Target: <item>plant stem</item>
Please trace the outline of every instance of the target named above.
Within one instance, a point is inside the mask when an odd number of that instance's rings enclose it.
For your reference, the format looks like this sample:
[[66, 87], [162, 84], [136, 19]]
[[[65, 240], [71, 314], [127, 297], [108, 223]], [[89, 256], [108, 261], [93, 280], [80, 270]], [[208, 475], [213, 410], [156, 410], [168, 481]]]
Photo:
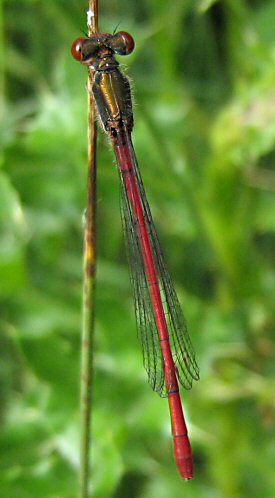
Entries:
[[[93, 336], [95, 312], [95, 284], [96, 262], [96, 137], [97, 133], [95, 119], [95, 113], [94, 102], [90, 90], [93, 75], [89, 72], [88, 83], [88, 156], [87, 201], [86, 216], [84, 234], [83, 275], [82, 333], [81, 354], [81, 420], [80, 453], [79, 489], [78, 498], [88, 498], [89, 492], [90, 452], [91, 446], [91, 410], [92, 388], [93, 354]], [[98, 31], [98, 0], [89, 0], [88, 23], [89, 36]]]

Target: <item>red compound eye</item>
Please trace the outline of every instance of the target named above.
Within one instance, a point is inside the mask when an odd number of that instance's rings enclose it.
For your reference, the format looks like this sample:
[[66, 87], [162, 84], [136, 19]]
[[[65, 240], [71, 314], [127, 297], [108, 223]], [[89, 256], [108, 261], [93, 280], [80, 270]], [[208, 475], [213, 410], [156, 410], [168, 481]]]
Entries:
[[129, 33], [121, 31], [109, 37], [108, 46], [117, 54], [122, 55], [126, 55], [130, 54], [133, 50], [135, 45], [134, 41], [132, 37]]
[[82, 51], [83, 43], [85, 40], [85, 38], [77, 38], [73, 43], [71, 49], [71, 53], [74, 58], [78, 61], [82, 61]]
[[125, 45], [125, 55], [127, 55], [131, 53], [134, 50], [135, 44], [133, 37], [128, 33], [123, 31], [116, 33], [121, 36]]

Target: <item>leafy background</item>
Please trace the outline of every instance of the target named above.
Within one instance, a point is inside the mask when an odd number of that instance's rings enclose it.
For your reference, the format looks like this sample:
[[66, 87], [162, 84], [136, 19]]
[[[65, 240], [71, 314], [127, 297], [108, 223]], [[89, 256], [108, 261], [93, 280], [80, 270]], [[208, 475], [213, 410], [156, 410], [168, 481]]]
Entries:
[[[180, 480], [173, 462], [167, 402], [153, 393], [147, 383], [136, 335], [133, 308], [118, 207], [118, 182], [112, 153], [104, 136], [99, 136], [98, 213], [98, 257], [93, 406], [93, 449], [92, 496], [96, 498], [151, 497], [271, 498], [275, 496], [274, 391], [274, 366], [275, 158], [275, 3], [271, 0], [194, 0], [163, 2], [156, 0], [100, 0], [101, 30], [112, 32], [116, 26], [132, 33], [136, 41], [135, 52], [124, 61], [134, 86], [136, 122], [134, 140], [144, 180], [169, 267], [184, 308], [201, 369], [201, 379], [189, 393], [182, 392], [194, 452], [196, 479], [186, 484]], [[85, 1], [2, 0], [0, 4], [1, 64], [0, 281], [1, 316], [0, 419], [1, 427], [0, 498], [69, 498], [76, 495], [79, 427], [78, 385], [82, 263], [82, 217], [86, 196], [86, 71], [70, 57], [70, 43], [85, 30]]]

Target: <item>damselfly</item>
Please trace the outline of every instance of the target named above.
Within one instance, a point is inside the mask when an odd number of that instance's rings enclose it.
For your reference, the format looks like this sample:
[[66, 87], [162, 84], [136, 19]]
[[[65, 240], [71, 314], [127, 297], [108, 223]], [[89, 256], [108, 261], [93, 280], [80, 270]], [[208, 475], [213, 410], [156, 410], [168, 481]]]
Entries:
[[79, 38], [72, 44], [72, 55], [78, 61], [87, 66], [93, 76], [92, 91], [100, 121], [112, 144], [115, 153], [121, 184], [121, 213], [134, 293], [135, 307], [138, 334], [142, 348], [144, 364], [151, 387], [162, 396], [168, 396], [174, 445], [175, 462], [181, 475], [185, 480], [193, 477], [192, 451], [188, 437], [179, 391], [178, 381], [187, 389], [191, 388], [193, 379], [199, 380], [199, 372], [181, 308], [173, 285], [165, 264], [141, 178], [132, 142], [133, 117], [130, 85], [127, 78], [120, 70], [114, 54], [125, 55], [130, 54], [134, 48], [134, 39], [127, 33], [122, 31], [115, 34], [97, 33], [88, 38]]

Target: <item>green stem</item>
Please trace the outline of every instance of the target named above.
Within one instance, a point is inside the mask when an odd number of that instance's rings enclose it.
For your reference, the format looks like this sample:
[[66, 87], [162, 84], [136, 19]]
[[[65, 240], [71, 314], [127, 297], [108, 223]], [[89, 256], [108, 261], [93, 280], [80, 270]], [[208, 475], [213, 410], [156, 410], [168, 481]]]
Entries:
[[[84, 231], [83, 279], [82, 333], [81, 354], [81, 418], [79, 488], [78, 494], [79, 498], [88, 498], [89, 494], [90, 448], [91, 448], [91, 416], [93, 357], [93, 339], [95, 308], [95, 284], [96, 262], [96, 154], [96, 134], [95, 113], [94, 102], [89, 91], [88, 98], [88, 175], [86, 219]], [[89, 0], [89, 12], [93, 12], [90, 25], [88, 25], [89, 35], [98, 31], [98, 0]], [[88, 86], [90, 88], [93, 75], [89, 73]]]

